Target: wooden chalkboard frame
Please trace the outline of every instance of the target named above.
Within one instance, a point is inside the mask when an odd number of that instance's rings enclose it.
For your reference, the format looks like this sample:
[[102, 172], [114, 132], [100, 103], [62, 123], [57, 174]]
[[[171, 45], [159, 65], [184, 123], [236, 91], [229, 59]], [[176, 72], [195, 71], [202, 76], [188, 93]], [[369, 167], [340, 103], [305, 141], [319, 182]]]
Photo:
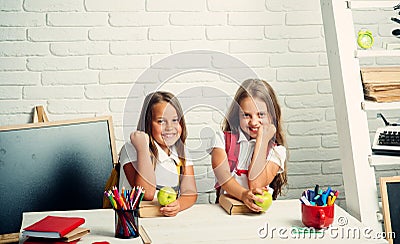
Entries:
[[117, 157], [116, 146], [115, 141], [115, 137], [113, 125], [112, 118], [111, 116], [100, 116], [98, 117], [89, 118], [85, 118], [70, 120], [66, 120], [50, 122], [45, 122], [26, 124], [18, 125], [0, 126], [0, 132], [4, 131], [15, 130], [33, 128], [43, 127], [47, 127], [61, 125], [70, 125], [84, 123], [92, 122], [107, 121], [109, 129], [111, 146], [113, 161], [113, 163], [114, 167], [117, 163], [118, 158]]
[[[391, 213], [390, 199], [388, 188], [388, 184], [395, 183], [399, 183], [400, 185], [400, 176], [393, 176], [391, 177], [381, 177], [380, 180], [380, 186], [382, 203], [382, 207], [384, 219], [384, 225], [385, 229], [386, 237], [389, 243], [389, 244], [393, 244], [400, 243], [397, 238], [400, 238], [399, 234], [400, 234], [398, 230], [393, 230], [392, 226]], [[393, 238], [396, 238], [396, 242], [394, 242]], [[393, 232], [396, 232], [393, 237], [392, 232], [393, 234]]]
[[[114, 130], [111, 116], [98, 116], [100, 117], [86, 118], [76, 119], [70, 120], [66, 120], [50, 122], [46, 122], [34, 123], [18, 125], [0, 126], [0, 133], [3, 132], [23, 130], [30, 129], [39, 129], [48, 127], [48, 128], [52, 127], [63, 126], [75, 125], [102, 122], [107, 122], [109, 140], [111, 152], [111, 157], [113, 166], [115, 166], [118, 162], [115, 140]], [[0, 243], [7, 242], [11, 240], [13, 241], [17, 241], [14, 236], [15, 232], [10, 234], [0, 234]]]

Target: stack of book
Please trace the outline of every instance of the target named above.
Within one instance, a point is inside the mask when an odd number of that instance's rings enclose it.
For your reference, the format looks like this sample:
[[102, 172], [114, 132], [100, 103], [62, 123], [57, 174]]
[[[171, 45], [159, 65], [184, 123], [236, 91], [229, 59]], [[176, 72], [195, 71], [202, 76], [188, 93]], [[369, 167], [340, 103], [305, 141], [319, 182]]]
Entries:
[[52, 216], [48, 216], [23, 229], [22, 234], [23, 238], [27, 238], [24, 242], [25, 244], [44, 243], [67, 243], [75, 243], [81, 238], [90, 232], [89, 229], [80, 227], [85, 221], [85, 219], [80, 217], [74, 217]]
[[370, 67], [361, 69], [361, 75], [364, 91], [364, 96], [366, 100], [371, 100], [377, 102], [393, 102], [400, 101], [400, 67], [390, 66], [392, 67]]
[[219, 203], [222, 208], [230, 215], [240, 214], [253, 213], [244, 203], [227, 194], [222, 194], [219, 198]]
[[161, 206], [160, 205], [158, 202], [159, 201], [141, 201], [139, 209], [139, 216], [142, 218], [160, 217], [164, 216], [160, 211]]

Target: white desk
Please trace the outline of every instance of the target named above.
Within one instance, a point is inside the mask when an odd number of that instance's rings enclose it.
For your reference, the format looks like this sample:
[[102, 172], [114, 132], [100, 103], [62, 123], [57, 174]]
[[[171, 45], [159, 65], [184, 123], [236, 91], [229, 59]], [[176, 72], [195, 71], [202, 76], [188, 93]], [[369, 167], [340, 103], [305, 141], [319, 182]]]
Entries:
[[[296, 227], [304, 227], [301, 221], [300, 202], [296, 200], [282, 200], [274, 201], [272, 206], [266, 213], [260, 214], [238, 215], [228, 215], [219, 205], [207, 204], [201, 204], [195, 205], [191, 208], [180, 213], [175, 217], [140, 218], [139, 223], [144, 226], [153, 243], [233, 243], [251, 243], [256, 242], [271, 243], [291, 242], [302, 243], [334, 241], [342, 243], [387, 243], [381, 239], [368, 239], [368, 235], [362, 234], [366, 227], [339, 207], [335, 205], [335, 220], [331, 227], [324, 233], [307, 235], [301, 234], [295, 238], [293, 233]], [[126, 240], [114, 238], [114, 212], [110, 209], [101, 209], [99, 210], [89, 210], [30, 213], [24, 213], [22, 227], [27, 226], [48, 215], [75, 216], [80, 216], [86, 219], [85, 227], [90, 228], [91, 233], [83, 238], [79, 243], [91, 243], [97, 241], [107, 241], [111, 243], [142, 243], [140, 238]], [[264, 227], [261, 235], [267, 235], [265, 239], [260, 238], [258, 232]], [[349, 223], [343, 226], [338, 223], [344, 219]], [[360, 230], [360, 238], [352, 234]]]

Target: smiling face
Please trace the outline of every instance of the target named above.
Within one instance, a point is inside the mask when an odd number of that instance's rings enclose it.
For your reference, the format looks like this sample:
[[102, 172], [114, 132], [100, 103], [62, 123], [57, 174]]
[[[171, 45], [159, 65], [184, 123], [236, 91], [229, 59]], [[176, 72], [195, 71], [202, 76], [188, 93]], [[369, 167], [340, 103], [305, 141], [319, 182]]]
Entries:
[[179, 122], [179, 118], [175, 108], [169, 103], [165, 102], [159, 102], [153, 106], [152, 111], [152, 119], [151, 134], [154, 139], [166, 153], [169, 153], [169, 147], [175, 144], [180, 138], [182, 132], [182, 128]]
[[257, 136], [258, 130], [261, 125], [269, 123], [270, 121], [268, 114], [267, 104], [262, 100], [258, 98], [246, 97], [240, 101], [239, 122], [241, 130], [251, 139], [255, 139]]

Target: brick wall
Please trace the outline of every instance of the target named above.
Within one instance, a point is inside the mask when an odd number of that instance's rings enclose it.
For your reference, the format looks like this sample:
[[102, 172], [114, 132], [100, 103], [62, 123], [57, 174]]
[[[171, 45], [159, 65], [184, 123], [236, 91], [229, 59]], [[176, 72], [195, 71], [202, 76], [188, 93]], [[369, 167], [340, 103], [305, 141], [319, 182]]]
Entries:
[[[166, 69], [181, 68], [184, 72], [165, 80], [159, 76], [157, 80], [138, 80], [145, 71], [162, 60], [186, 51], [199, 50], [211, 50], [242, 61], [261, 78], [270, 82], [278, 94], [283, 112], [285, 128], [290, 151], [289, 169], [289, 188], [284, 198], [298, 198], [305, 188], [311, 188], [317, 183], [344, 191], [343, 187], [335, 121], [319, 1], [315, 0], [295, 1], [291, 0], [277, 1], [255, 0], [251, 1], [211, 0], [202, 1], [192, 0], [141, 1], [129, 0], [0, 0], [0, 125], [30, 123], [34, 105], [43, 105], [50, 120], [57, 120], [109, 115], [113, 116], [118, 150], [136, 123], [144, 94], [154, 87], [180, 94], [184, 105], [197, 100], [201, 105], [214, 103], [217, 107], [203, 106], [191, 106], [185, 112], [189, 134], [188, 145], [194, 153], [196, 178], [200, 194], [198, 202], [203, 203], [213, 201], [214, 194], [210, 193], [214, 180], [209, 157], [201, 149], [210, 129], [219, 128], [223, 113], [238, 85], [229, 77], [190, 66], [193, 60], [187, 60], [188, 67], [162, 67]], [[219, 63], [211, 56], [210, 67], [237, 70], [241, 71], [237, 66]], [[124, 108], [129, 95], [134, 101]], [[193, 94], [185, 94], [192, 88]]]

